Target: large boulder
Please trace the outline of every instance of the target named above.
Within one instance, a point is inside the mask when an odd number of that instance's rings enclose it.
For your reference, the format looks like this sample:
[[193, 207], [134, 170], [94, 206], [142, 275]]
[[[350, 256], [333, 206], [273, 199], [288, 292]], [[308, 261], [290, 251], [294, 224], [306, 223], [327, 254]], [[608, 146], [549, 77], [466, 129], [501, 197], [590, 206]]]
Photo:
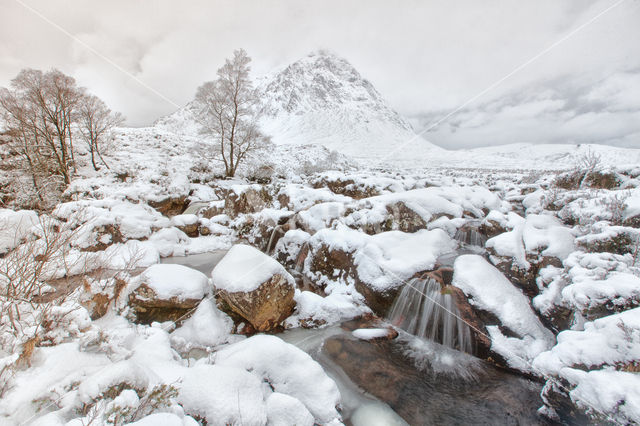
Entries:
[[213, 283], [222, 302], [233, 312], [249, 322], [256, 331], [269, 331], [275, 329], [293, 312], [295, 305], [294, 299], [295, 285], [293, 277], [274, 259], [266, 255], [253, 247], [241, 244], [233, 247], [212, 271]]
[[148, 200], [147, 204], [155, 209], [159, 212], [168, 217], [172, 217], [181, 214], [188, 206], [189, 202], [186, 196], [171, 196], [166, 198], [155, 200]]
[[272, 201], [272, 197], [265, 188], [258, 185], [237, 185], [227, 194], [225, 200], [224, 213], [231, 217], [235, 217], [240, 214], [253, 213], [261, 211], [266, 207], [268, 203]]
[[156, 264], [148, 268], [139, 276], [136, 287], [129, 295], [128, 302], [137, 322], [147, 324], [154, 322], [162, 322], [167, 321], [180, 322], [187, 318], [209, 291], [209, 282], [205, 274], [186, 266], [174, 264]]

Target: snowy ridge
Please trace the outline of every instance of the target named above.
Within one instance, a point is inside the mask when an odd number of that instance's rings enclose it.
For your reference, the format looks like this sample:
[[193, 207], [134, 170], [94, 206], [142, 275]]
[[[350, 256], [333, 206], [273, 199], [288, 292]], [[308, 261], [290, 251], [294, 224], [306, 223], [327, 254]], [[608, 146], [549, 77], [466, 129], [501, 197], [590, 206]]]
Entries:
[[[434, 152], [427, 160], [427, 164], [431, 166], [462, 168], [479, 168], [513, 170], [517, 169], [562, 170], [574, 168], [579, 162], [581, 157], [590, 152], [600, 155], [602, 164], [608, 166], [615, 166], [634, 165], [640, 163], [640, 149], [623, 148], [594, 144], [575, 145], [571, 144], [538, 144], [520, 143], [463, 150], [445, 150]], [[425, 166], [423, 161], [406, 162], [407, 166]]]

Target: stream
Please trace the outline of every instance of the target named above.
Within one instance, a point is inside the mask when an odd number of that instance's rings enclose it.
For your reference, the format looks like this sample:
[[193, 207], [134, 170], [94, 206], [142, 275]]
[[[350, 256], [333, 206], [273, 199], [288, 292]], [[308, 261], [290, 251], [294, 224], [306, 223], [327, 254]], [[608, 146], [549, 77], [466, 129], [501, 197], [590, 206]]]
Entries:
[[[483, 360], [423, 338], [416, 337], [396, 328], [400, 335], [394, 339], [359, 340], [352, 333], [354, 329], [388, 327], [386, 323], [368, 323], [361, 320], [352, 320], [318, 329], [291, 329], [278, 334], [279, 337], [303, 350], [320, 363], [327, 374], [336, 382], [341, 394], [342, 413], [345, 424], [357, 426], [395, 425], [514, 424], [539, 424], [543, 422], [536, 411], [543, 404], [540, 398], [541, 384], [500, 369]], [[163, 259], [161, 263], [171, 263], [189, 266], [208, 275], [227, 251], [219, 250], [215, 252]], [[455, 257], [465, 252], [478, 252], [478, 247], [466, 247], [440, 259], [441, 264], [452, 264]]]

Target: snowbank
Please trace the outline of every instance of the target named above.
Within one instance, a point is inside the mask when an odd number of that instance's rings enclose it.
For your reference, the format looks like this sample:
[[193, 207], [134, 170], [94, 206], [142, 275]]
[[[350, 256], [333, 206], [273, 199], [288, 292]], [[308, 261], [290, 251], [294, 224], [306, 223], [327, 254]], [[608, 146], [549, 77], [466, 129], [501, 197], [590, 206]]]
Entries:
[[13, 249], [21, 243], [29, 234], [32, 227], [38, 224], [38, 216], [35, 211], [25, 210], [14, 211], [7, 209], [0, 209], [0, 254], [3, 254]]

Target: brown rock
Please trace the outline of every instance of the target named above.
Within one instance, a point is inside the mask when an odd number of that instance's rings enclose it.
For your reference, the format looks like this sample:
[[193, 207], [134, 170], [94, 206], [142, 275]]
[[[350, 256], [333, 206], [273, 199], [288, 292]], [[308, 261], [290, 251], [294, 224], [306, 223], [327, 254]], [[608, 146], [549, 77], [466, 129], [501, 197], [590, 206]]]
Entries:
[[484, 235], [488, 238], [491, 238], [500, 234], [506, 232], [506, 229], [497, 222], [492, 220], [485, 220], [478, 228], [478, 232]]
[[170, 197], [163, 199], [159, 201], [153, 201], [151, 200], [147, 202], [149, 205], [164, 215], [170, 217], [178, 215], [182, 213], [187, 207], [189, 203], [186, 198], [186, 196], [180, 196], [176, 197]]
[[406, 206], [404, 202], [401, 201], [394, 204], [388, 205], [387, 204], [386, 209], [389, 213], [393, 222], [392, 229], [404, 232], [412, 233], [422, 229], [426, 229], [427, 224], [424, 219], [413, 210]]
[[248, 188], [239, 194], [235, 192], [230, 192], [225, 199], [224, 213], [231, 217], [236, 217], [242, 213], [254, 213], [263, 210], [271, 199], [272, 198], [265, 188], [258, 190], [254, 188]]
[[285, 276], [279, 274], [275, 274], [267, 281], [263, 283], [255, 290], [248, 292], [228, 292], [224, 290], [219, 290], [218, 295], [229, 307], [232, 311], [248, 321], [256, 331], [261, 332], [273, 330], [279, 326], [283, 320], [292, 314], [295, 306], [294, 298], [294, 287]]
[[355, 283], [355, 288], [365, 299], [367, 306], [377, 315], [383, 317], [387, 314], [401, 289], [401, 284], [397, 287], [388, 289], [382, 291], [374, 288], [358, 279]]
[[345, 178], [329, 179], [331, 178], [323, 177], [316, 180], [311, 183], [314, 188], [319, 188], [326, 187], [336, 194], [344, 195], [356, 199], [361, 199], [370, 197], [380, 195], [379, 191], [375, 186], [371, 186], [363, 183], [356, 183], [353, 179]]
[[200, 228], [198, 223], [196, 222], [197, 223], [175, 226], [182, 231], [188, 236], [192, 238], [195, 238], [199, 236], [199, 230]]
[[[97, 241], [94, 245], [81, 249], [83, 251], [93, 252], [100, 251], [104, 250], [113, 244], [125, 242], [126, 238], [122, 234], [119, 228], [116, 225], [110, 224], [108, 225], [102, 225], [95, 228], [93, 231], [97, 233], [96, 240]], [[109, 236], [109, 242], [105, 242], [101, 241], [105, 236]]]
[[163, 299], [159, 298], [155, 291], [145, 284], [142, 284], [130, 294], [128, 302], [135, 317], [136, 322], [144, 324], [149, 324], [155, 322], [173, 321], [179, 324], [187, 318], [193, 312], [202, 299], [180, 299], [176, 297], [172, 297], [168, 299]]

